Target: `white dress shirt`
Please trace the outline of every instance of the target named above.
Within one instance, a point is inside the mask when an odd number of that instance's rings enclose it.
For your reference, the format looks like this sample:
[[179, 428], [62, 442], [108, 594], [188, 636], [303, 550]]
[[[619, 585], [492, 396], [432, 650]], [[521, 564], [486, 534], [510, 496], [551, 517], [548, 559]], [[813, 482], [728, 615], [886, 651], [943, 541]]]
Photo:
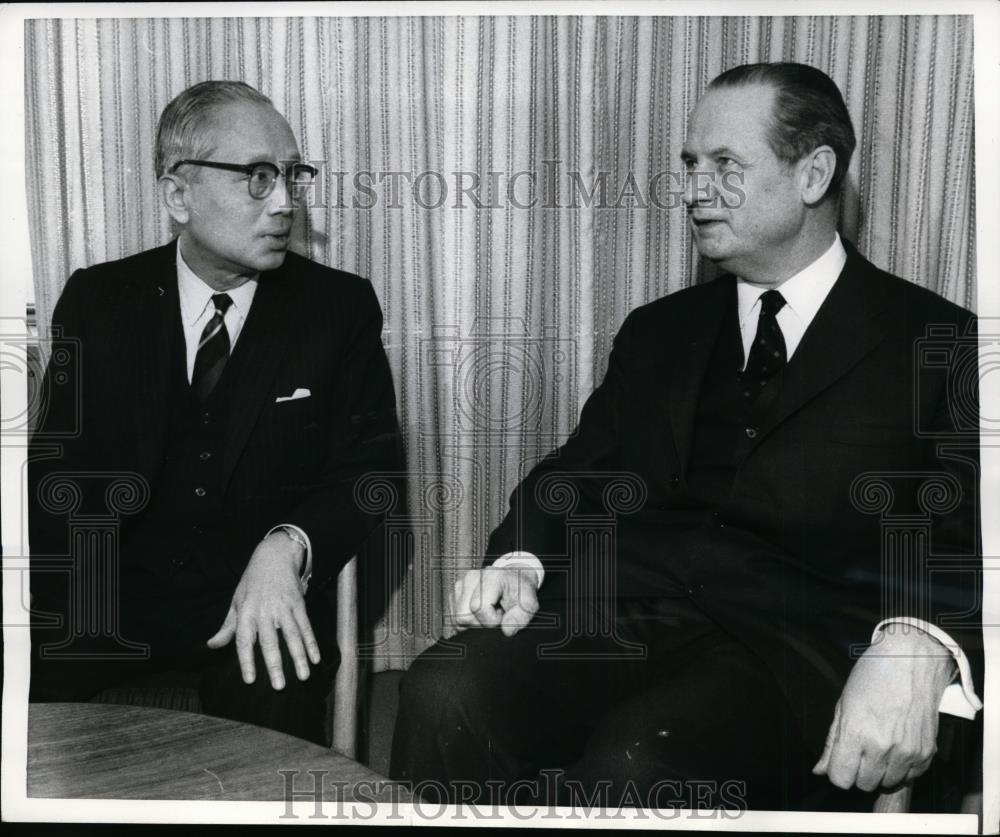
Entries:
[[[815, 261], [798, 273], [790, 277], [777, 288], [785, 300], [785, 304], [779, 311], [776, 318], [784, 339], [787, 359], [791, 359], [803, 336], [840, 274], [846, 262], [847, 255], [838, 234], [828, 250]], [[744, 354], [744, 369], [756, 333], [760, 307], [760, 297], [770, 288], [753, 284], [739, 277], [737, 283], [738, 311]]]
[[[826, 252], [808, 266], [782, 283], [778, 288], [786, 303], [779, 311], [776, 318], [785, 341], [787, 358], [791, 359], [805, 332], [836, 282], [847, 260], [847, 255], [839, 236], [835, 234], [835, 239]], [[939, 711], [971, 719], [983, 706], [975, 692], [969, 662], [958, 644], [943, 630], [922, 620], [907, 617], [885, 619], [874, 628], [871, 641], [874, 645], [886, 624], [900, 623], [916, 627], [933, 637], [947, 649], [956, 661], [956, 676], [960, 679], [946, 688], [939, 707]], [[737, 278], [739, 322], [743, 346], [745, 367], [756, 331], [761, 297], [769, 288]], [[545, 574], [540, 560], [530, 552], [519, 551], [505, 554], [494, 562], [494, 567], [517, 566], [533, 569], [537, 573], [539, 587], [543, 581]]]
[[[181, 317], [185, 340], [187, 380], [191, 382], [200, 339], [205, 327], [215, 314], [215, 308], [211, 301], [212, 296], [219, 293], [203, 281], [185, 262], [178, 246], [176, 260]], [[224, 316], [224, 324], [229, 336], [230, 352], [234, 349], [250, 310], [257, 288], [258, 280], [254, 278], [237, 287], [225, 292], [232, 301]], [[304, 595], [311, 575], [312, 558], [311, 543], [308, 534], [299, 527], [289, 524], [280, 524], [270, 529], [268, 535], [280, 530], [290, 530], [301, 537], [301, 541], [289, 534], [290, 539], [305, 545], [305, 560], [300, 577]]]

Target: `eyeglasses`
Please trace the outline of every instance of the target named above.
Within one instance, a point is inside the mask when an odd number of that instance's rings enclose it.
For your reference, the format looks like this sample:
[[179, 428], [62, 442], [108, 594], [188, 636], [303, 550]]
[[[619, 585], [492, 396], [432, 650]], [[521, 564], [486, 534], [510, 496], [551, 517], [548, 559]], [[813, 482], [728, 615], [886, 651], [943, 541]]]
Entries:
[[291, 163], [283, 170], [276, 165], [269, 162], [259, 162], [244, 165], [203, 160], [183, 159], [174, 164], [169, 171], [172, 173], [181, 166], [187, 164], [242, 173], [247, 176], [248, 190], [251, 197], [258, 200], [266, 198], [273, 190], [279, 175], [283, 175], [291, 198], [295, 202], [301, 201], [317, 176], [318, 170], [309, 164], [298, 162]]

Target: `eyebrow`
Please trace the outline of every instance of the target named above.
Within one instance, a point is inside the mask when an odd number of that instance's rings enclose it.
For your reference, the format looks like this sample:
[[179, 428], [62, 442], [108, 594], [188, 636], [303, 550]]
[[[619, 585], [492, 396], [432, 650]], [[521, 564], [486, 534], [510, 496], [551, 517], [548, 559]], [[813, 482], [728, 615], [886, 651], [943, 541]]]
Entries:
[[[743, 159], [743, 155], [726, 146], [721, 146], [711, 150], [706, 156], [710, 158], [715, 158], [721, 156], [733, 157]], [[680, 155], [680, 159], [685, 162], [694, 160], [698, 157], [688, 149], [682, 148]]]

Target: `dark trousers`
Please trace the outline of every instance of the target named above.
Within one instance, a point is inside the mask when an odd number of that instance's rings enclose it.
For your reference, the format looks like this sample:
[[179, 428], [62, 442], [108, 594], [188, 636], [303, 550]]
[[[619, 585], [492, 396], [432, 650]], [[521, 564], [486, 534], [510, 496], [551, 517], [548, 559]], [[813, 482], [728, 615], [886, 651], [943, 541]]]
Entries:
[[421, 796], [435, 801], [530, 802], [545, 804], [644, 807], [870, 810], [874, 797], [858, 792], [844, 793], [810, 772], [820, 755], [804, 745], [780, 689], [757, 658], [684, 599], [617, 600], [612, 620], [598, 605], [570, 606], [563, 599], [547, 597], [531, 625], [511, 638], [491, 629], [470, 629], [425, 651], [403, 678], [392, 752], [391, 777], [410, 782]]
[[[285, 684], [281, 691], [273, 689], [259, 647], [255, 645], [256, 678], [252, 685], [243, 682], [234, 640], [219, 650], [210, 650], [205, 643], [223, 623], [233, 591], [201, 586], [206, 581], [194, 567], [170, 585], [144, 584], [132, 590], [124, 584], [118, 602], [118, 637], [106, 636], [107, 631], [96, 631], [90, 636], [74, 636], [72, 643], [53, 658], [50, 648], [72, 635], [69, 625], [75, 619], [65, 591], [35, 601], [32, 624], [32, 666], [29, 699], [34, 702], [76, 702], [89, 700], [101, 691], [133, 679], [164, 671], [197, 672], [200, 702], [206, 714], [258, 725], [327, 745], [326, 703], [339, 662], [333, 605], [321, 591], [307, 599], [307, 611], [321, 651], [321, 663], [310, 667], [310, 677], [300, 682], [284, 643], [280, 642]], [[59, 614], [61, 625], [46, 626], [42, 612]], [[128, 658], [121, 655], [129, 646], [141, 646], [139, 653]]]

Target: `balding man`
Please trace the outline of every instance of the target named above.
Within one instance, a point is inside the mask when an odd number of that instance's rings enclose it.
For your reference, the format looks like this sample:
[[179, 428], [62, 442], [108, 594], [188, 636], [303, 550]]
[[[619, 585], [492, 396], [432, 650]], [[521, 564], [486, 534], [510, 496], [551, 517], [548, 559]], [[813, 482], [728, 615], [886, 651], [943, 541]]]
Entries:
[[[82, 505], [105, 502], [94, 473], [120, 473], [137, 482], [147, 501], [124, 511], [117, 539], [120, 565], [118, 637], [76, 636], [69, 655], [54, 653], [66, 631], [35, 625], [32, 700], [79, 700], [133, 675], [168, 668], [199, 672], [201, 700], [207, 711], [323, 742], [326, 699], [338, 661], [334, 620], [323, 592], [380, 520], [354, 503], [355, 484], [365, 473], [400, 471], [394, 391], [381, 340], [381, 311], [370, 283], [289, 252], [293, 218], [317, 172], [303, 160], [291, 128], [266, 97], [241, 81], [204, 81], [180, 93], [164, 110], [157, 130], [156, 167], [160, 199], [179, 235], [164, 246], [117, 261], [78, 270], [69, 279], [54, 312], [53, 331], [79, 346], [78, 380], [50, 389], [56, 396], [33, 443], [30, 532], [33, 556], [69, 554], [65, 509], [50, 501], [53, 486], [66, 479], [82, 487]], [[87, 581], [42, 571], [37, 561], [32, 586], [37, 610], [61, 613], [69, 624], [96, 624], [104, 615], [90, 612], [100, 594], [78, 588]], [[80, 431], [46, 459], [45, 441], [78, 419]], [[137, 660], [123, 652], [146, 648]], [[79, 404], [62, 394], [79, 392]]]

